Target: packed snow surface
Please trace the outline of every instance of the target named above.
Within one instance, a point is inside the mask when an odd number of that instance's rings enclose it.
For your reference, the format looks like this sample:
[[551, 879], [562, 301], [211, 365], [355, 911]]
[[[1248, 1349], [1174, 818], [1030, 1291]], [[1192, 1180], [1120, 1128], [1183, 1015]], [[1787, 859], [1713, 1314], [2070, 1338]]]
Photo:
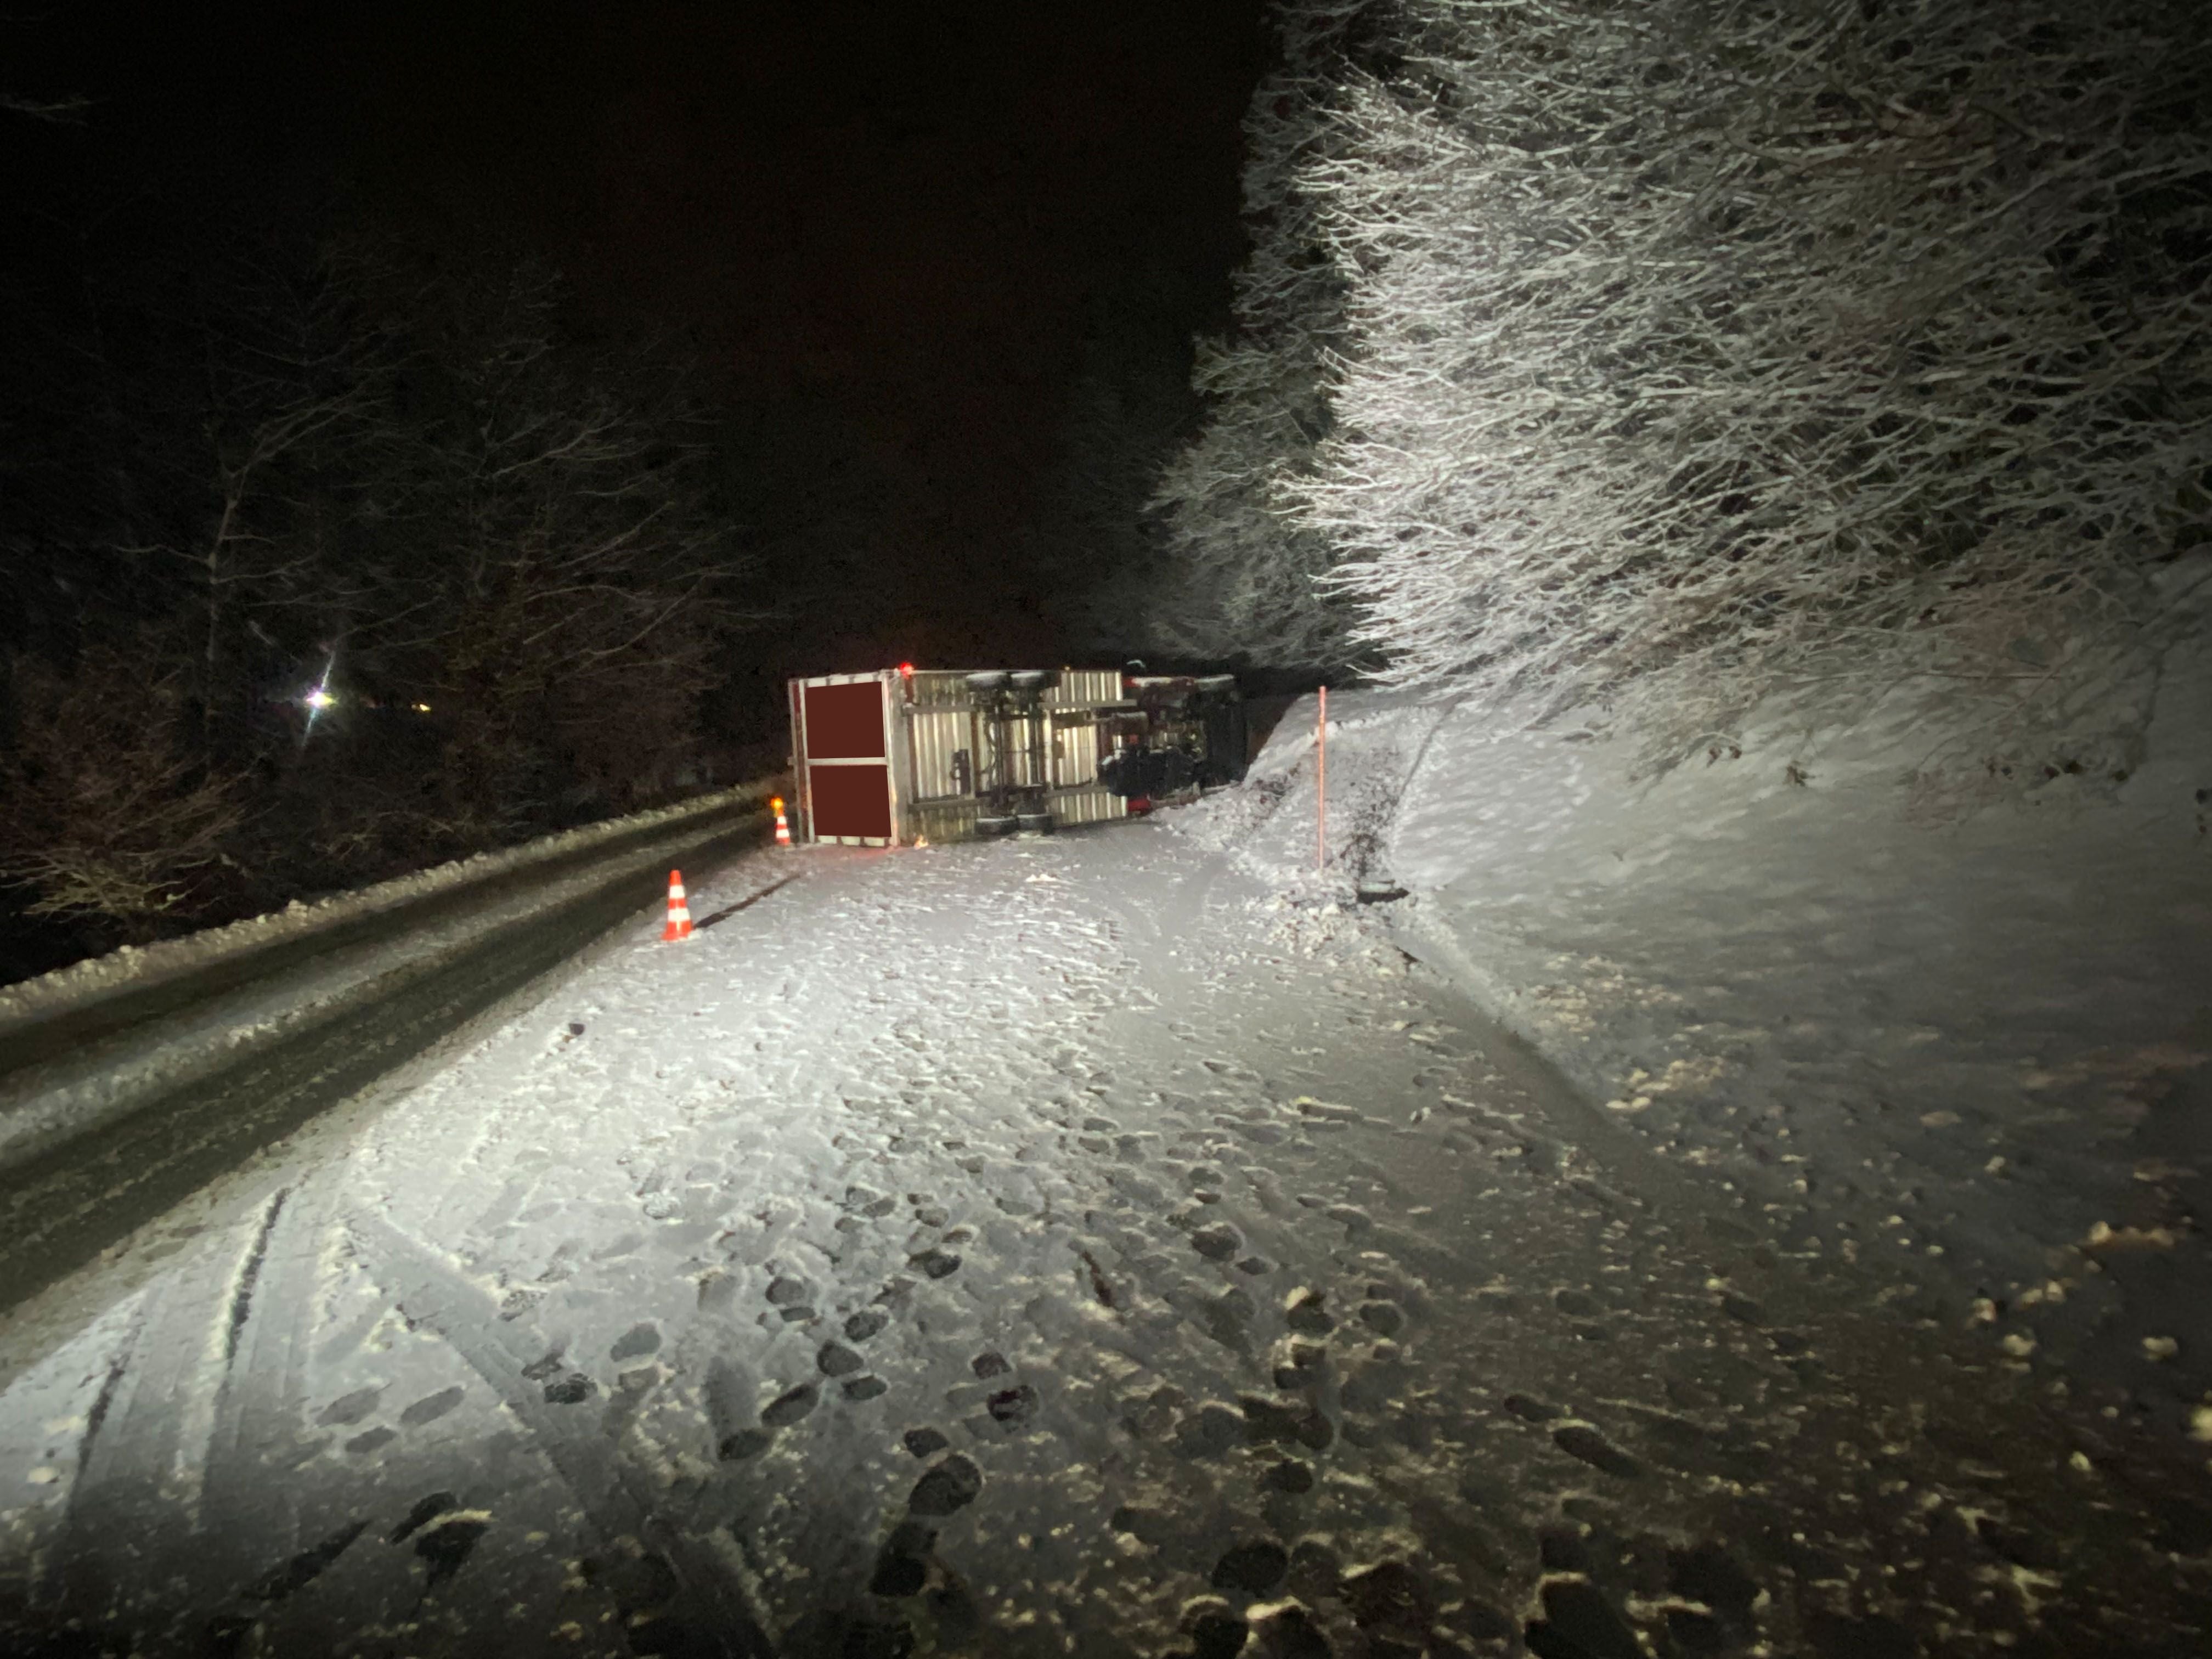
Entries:
[[[1594, 1104], [1403, 950], [1338, 873], [1298, 872], [1297, 735], [1286, 727], [1255, 784], [1166, 821], [1006, 844], [763, 854], [693, 891], [693, 913], [721, 920], [681, 945], [657, 942], [658, 916], [447, 1068], [378, 1110], [335, 1113], [73, 1288], [82, 1317], [0, 1397], [0, 1626], [133, 1632], [143, 1650], [351, 1655], [672, 1652], [1265, 1656], [1691, 1652], [2174, 1651], [2204, 1613], [2212, 1528], [2197, 1448], [2126, 1392], [2069, 1400], [2014, 1315], [1975, 1328], [1915, 1283], [1644, 1138], [1662, 1114]], [[1437, 711], [1386, 702], [1346, 711], [1346, 830], [1416, 867], [1424, 796], [1395, 830], [1389, 800], [1437, 729]]]

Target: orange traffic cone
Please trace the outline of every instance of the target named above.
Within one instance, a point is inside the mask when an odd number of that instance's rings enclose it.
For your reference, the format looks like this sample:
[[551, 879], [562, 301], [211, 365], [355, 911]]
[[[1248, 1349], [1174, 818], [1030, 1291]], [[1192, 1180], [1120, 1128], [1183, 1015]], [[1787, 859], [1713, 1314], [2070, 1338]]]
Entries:
[[780, 847], [791, 847], [792, 836], [784, 808], [785, 804], [781, 798], [771, 798], [771, 807], [775, 816], [775, 842]]
[[693, 934], [693, 924], [688, 907], [684, 885], [679, 871], [672, 870], [669, 883], [667, 918], [663, 937], [664, 942], [675, 942], [689, 939]]

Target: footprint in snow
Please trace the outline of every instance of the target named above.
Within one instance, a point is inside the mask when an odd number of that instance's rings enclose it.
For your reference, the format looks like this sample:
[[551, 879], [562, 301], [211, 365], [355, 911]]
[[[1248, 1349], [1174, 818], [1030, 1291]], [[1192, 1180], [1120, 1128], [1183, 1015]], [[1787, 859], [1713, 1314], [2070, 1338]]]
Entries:
[[[1041, 1401], [1036, 1390], [1025, 1384], [987, 1394], [979, 1389], [973, 1393], [981, 1395], [986, 1412], [963, 1418], [963, 1425], [971, 1435], [980, 1439], [995, 1430], [1007, 1434], [1018, 1433], [1035, 1414]], [[973, 1399], [964, 1401], [948, 1393], [947, 1404], [957, 1407], [964, 1403], [974, 1403]]]
[[1289, 1552], [1273, 1540], [1261, 1540], [1235, 1544], [1218, 1559], [1210, 1577], [1213, 1588], [1255, 1598], [1265, 1597], [1285, 1582], [1289, 1568]]
[[436, 1523], [421, 1534], [415, 1542], [415, 1553], [429, 1565], [425, 1590], [434, 1588], [459, 1571], [489, 1526], [489, 1519], [470, 1515], [458, 1515]]
[[1280, 1391], [1294, 1392], [1318, 1386], [1330, 1353], [1326, 1343], [1293, 1338], [1279, 1341], [1275, 1351], [1273, 1373], [1274, 1386]]
[[242, 1591], [246, 1599], [269, 1603], [281, 1602], [316, 1578], [342, 1554], [366, 1528], [366, 1521], [356, 1521], [330, 1534], [312, 1548], [291, 1558], [289, 1561], [266, 1573]]
[[1363, 1303], [1356, 1312], [1359, 1321], [1382, 1338], [1395, 1337], [1405, 1326], [1404, 1311], [1393, 1301], [1376, 1299]]
[[1326, 1335], [1335, 1328], [1335, 1320], [1327, 1310], [1325, 1293], [1308, 1287], [1301, 1287], [1291, 1292], [1285, 1301], [1285, 1322], [1291, 1330], [1310, 1335]]
[[1226, 1261], [1234, 1256], [1243, 1249], [1243, 1239], [1234, 1228], [1225, 1224], [1216, 1223], [1194, 1229], [1190, 1235], [1191, 1246], [1200, 1255], [1215, 1261]]
[[950, 1516], [974, 1501], [980, 1494], [984, 1482], [981, 1472], [971, 1460], [956, 1452], [927, 1471], [917, 1482], [908, 1501], [910, 1514], [931, 1516]]
[[928, 1570], [927, 1556], [936, 1540], [935, 1530], [910, 1519], [896, 1527], [880, 1553], [867, 1588], [871, 1594], [895, 1600], [918, 1595], [927, 1583]]
[[457, 1407], [465, 1395], [462, 1387], [453, 1386], [426, 1396], [404, 1408], [398, 1419], [402, 1427], [410, 1429], [422, 1426], [445, 1415]]
[[318, 1415], [317, 1421], [321, 1425], [350, 1425], [359, 1422], [375, 1410], [382, 1391], [380, 1387], [370, 1387], [351, 1392], [331, 1402]]
[[809, 1382], [787, 1390], [761, 1412], [760, 1421], [765, 1427], [778, 1428], [793, 1425], [811, 1414], [819, 1401], [818, 1386]]
[[723, 1461], [732, 1462], [747, 1461], [761, 1454], [773, 1443], [773, 1431], [758, 1428], [748, 1428], [736, 1431], [722, 1437], [717, 1445], [717, 1456]]
[[[1642, 1653], [1633, 1626], [1626, 1620], [1602, 1591], [1583, 1578], [1557, 1578], [1544, 1583], [1540, 1593], [1544, 1618], [1528, 1621], [1524, 1632], [1528, 1650], [1541, 1653], [1563, 1652], [1600, 1656]], [[1669, 1631], [1678, 1629], [1670, 1614]]]
[[910, 1264], [932, 1279], [942, 1279], [957, 1272], [962, 1264], [962, 1257], [957, 1254], [933, 1247], [909, 1257]]
[[1554, 1430], [1552, 1437], [1559, 1449], [1601, 1471], [1625, 1479], [1640, 1478], [1644, 1472], [1642, 1465], [1611, 1444], [1595, 1428], [1586, 1425], [1569, 1424]]
[[863, 1342], [879, 1334], [889, 1322], [889, 1315], [879, 1308], [871, 1308], [854, 1312], [848, 1317], [843, 1325], [844, 1334], [848, 1342]]
[[1316, 1476], [1311, 1464], [1301, 1459], [1285, 1458], [1269, 1468], [1263, 1482], [1268, 1489], [1295, 1496], [1311, 1491], [1316, 1483]]

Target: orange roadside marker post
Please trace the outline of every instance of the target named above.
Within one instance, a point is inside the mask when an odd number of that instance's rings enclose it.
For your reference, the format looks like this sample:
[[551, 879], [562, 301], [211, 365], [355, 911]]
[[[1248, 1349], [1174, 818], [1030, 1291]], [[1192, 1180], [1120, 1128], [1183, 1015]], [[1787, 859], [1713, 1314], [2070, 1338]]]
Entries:
[[667, 903], [667, 918], [663, 936], [663, 942], [675, 942], [687, 939], [693, 935], [693, 923], [689, 911], [686, 893], [680, 871], [671, 870]]
[[1316, 739], [1316, 871], [1325, 870], [1327, 859], [1326, 791], [1327, 686], [1319, 687]]
[[775, 840], [777, 846], [788, 848], [793, 844], [791, 834], [785, 811], [785, 804], [781, 797], [772, 797], [770, 805], [775, 816]]

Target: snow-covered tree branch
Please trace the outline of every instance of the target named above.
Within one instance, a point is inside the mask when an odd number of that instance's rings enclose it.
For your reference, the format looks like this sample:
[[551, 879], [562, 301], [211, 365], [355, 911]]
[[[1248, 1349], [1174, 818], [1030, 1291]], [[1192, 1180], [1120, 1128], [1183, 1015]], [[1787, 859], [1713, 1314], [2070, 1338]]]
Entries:
[[[1613, 698], [1651, 728], [1708, 727], [1802, 675], [1947, 672], [2008, 683], [2061, 659], [2100, 623], [2139, 617], [2148, 567], [2203, 535], [2212, 451], [2212, 141], [2207, 141], [2208, 28], [2195, 8], [2160, 0], [1996, 8], [1950, 0], [1406, 0], [1388, 15], [1393, 47], [1308, 103], [1321, 124], [1277, 192], [1319, 231], [1344, 321], [1322, 344], [1331, 368], [1310, 427], [1259, 433], [1236, 397], [1182, 465], [1218, 492], [1266, 466], [1205, 462], [1228, 451], [1278, 458], [1267, 488], [1329, 552], [1324, 588], [1358, 608], [1357, 641], [1380, 654], [1386, 680]], [[1240, 384], [1302, 371], [1314, 346], [1253, 329]], [[1246, 290], [1290, 291], [1280, 245], [1256, 254]], [[1170, 484], [1186, 516], [1208, 489]]]

